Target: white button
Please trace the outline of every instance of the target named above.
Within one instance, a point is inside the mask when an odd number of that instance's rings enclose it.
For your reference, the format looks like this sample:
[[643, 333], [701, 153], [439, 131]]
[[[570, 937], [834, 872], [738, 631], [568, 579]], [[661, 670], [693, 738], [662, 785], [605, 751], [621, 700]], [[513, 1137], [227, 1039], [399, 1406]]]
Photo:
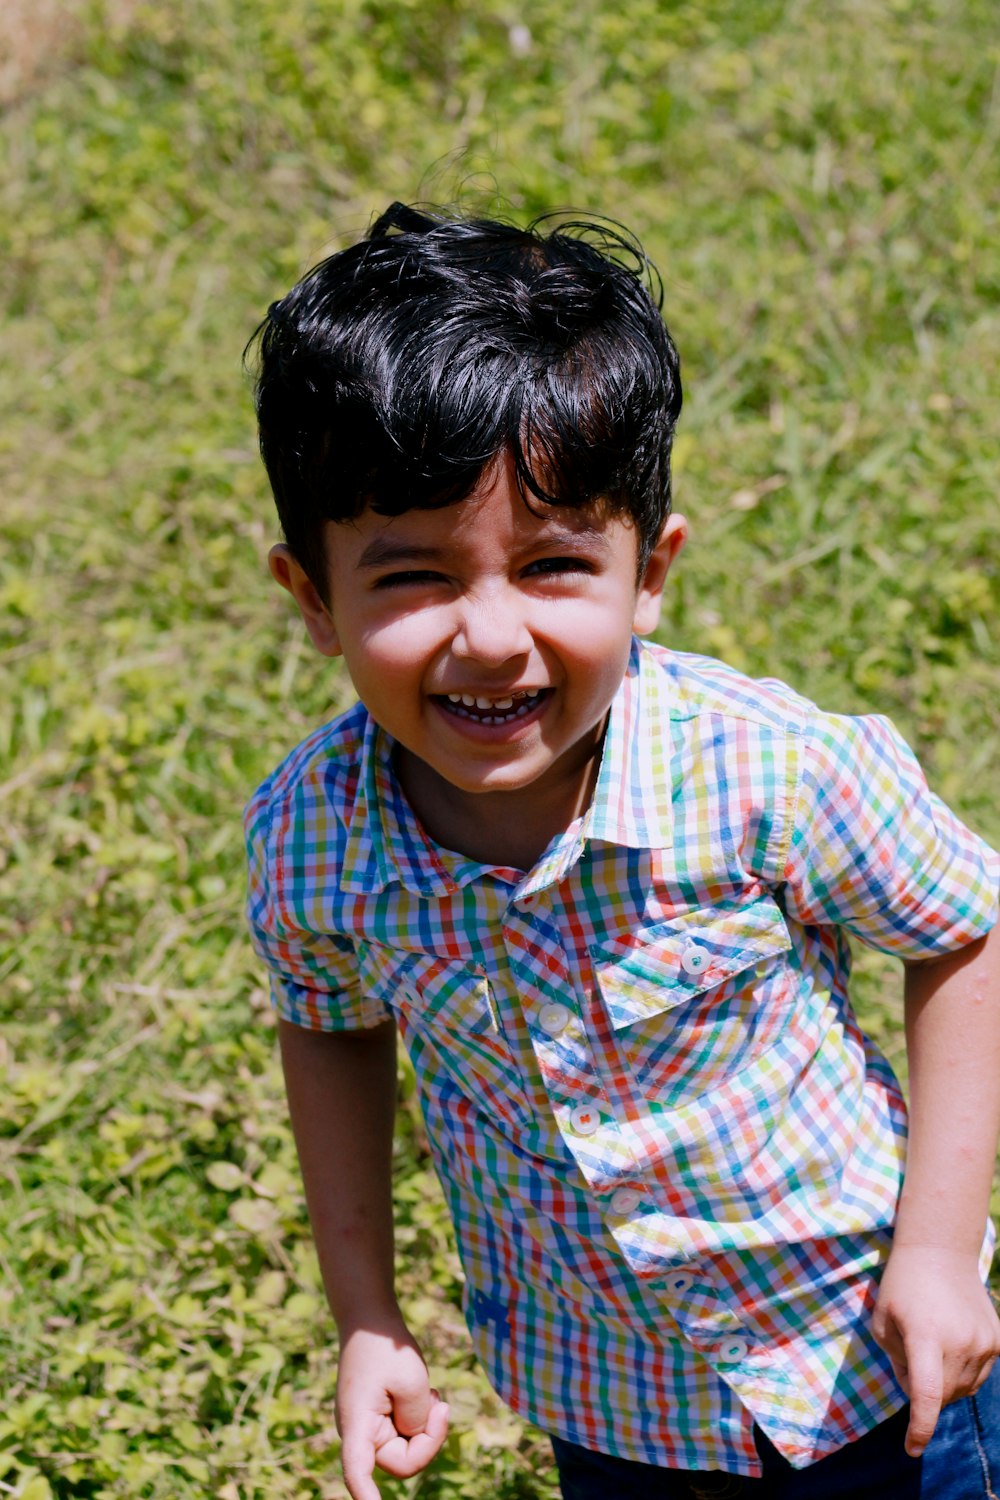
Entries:
[[578, 1134], [586, 1136], [592, 1134], [600, 1128], [600, 1118], [597, 1108], [592, 1105], [580, 1105], [573, 1109], [569, 1118], [571, 1128]]
[[718, 1358], [725, 1363], [737, 1363], [745, 1358], [749, 1352], [750, 1346], [749, 1342], [745, 1339], [733, 1336], [720, 1345], [717, 1352]]
[[546, 1033], [552, 1036], [557, 1035], [565, 1029], [571, 1018], [571, 1013], [565, 1005], [557, 1002], [552, 1002], [543, 1006], [539, 1013], [539, 1024]]
[[692, 943], [682, 951], [680, 963], [682, 968], [687, 974], [696, 975], [701, 973], [709, 966], [710, 956], [706, 950]]
[[665, 1283], [668, 1290], [676, 1294], [684, 1293], [691, 1287], [695, 1279], [692, 1273], [684, 1271], [677, 1271], [668, 1276]]
[[641, 1200], [641, 1195], [633, 1189], [624, 1187], [615, 1191], [610, 1200], [610, 1208], [614, 1214], [624, 1216], [633, 1212], [638, 1206]]

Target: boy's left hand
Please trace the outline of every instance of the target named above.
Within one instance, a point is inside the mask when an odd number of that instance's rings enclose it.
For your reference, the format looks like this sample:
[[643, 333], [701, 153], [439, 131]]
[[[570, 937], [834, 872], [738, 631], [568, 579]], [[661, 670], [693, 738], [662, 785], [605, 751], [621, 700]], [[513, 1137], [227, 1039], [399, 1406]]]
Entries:
[[918, 1458], [930, 1442], [942, 1406], [976, 1391], [988, 1376], [993, 1362], [1000, 1354], [1000, 1319], [981, 1280], [976, 1256], [937, 1247], [897, 1243], [893, 1248], [883, 1276], [872, 1323], [875, 1338], [891, 1360], [895, 1375], [910, 1401], [910, 1418], [905, 1443], [907, 1453]]

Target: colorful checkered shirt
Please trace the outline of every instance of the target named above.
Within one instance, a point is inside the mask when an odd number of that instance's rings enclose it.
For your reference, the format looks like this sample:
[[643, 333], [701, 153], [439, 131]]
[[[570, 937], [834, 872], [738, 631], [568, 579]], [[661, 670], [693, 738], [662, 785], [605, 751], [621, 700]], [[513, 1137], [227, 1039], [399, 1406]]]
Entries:
[[278, 1012], [300, 1026], [333, 1030], [372, 1027], [394, 1016], [415, 1067], [433, 1156], [450, 1204], [467, 1281], [465, 1309], [477, 1352], [502, 1398], [543, 1429], [590, 1448], [662, 1466], [759, 1474], [755, 1421], [796, 1468], [810, 1464], [886, 1418], [904, 1399], [869, 1329], [877, 1276], [887, 1254], [903, 1166], [906, 1111], [892, 1068], [860, 1031], [848, 1000], [849, 936], [906, 959], [935, 956], [981, 937], [995, 922], [1000, 861], [931, 794], [912, 755], [884, 719], [825, 715], [778, 682], [752, 682], [715, 661], [636, 644], [610, 717], [594, 802], [527, 873], [483, 865], [433, 845], [406, 804], [392, 772], [391, 743], [359, 706], [309, 737], [262, 786], [248, 807], [252, 934], [269, 967]]

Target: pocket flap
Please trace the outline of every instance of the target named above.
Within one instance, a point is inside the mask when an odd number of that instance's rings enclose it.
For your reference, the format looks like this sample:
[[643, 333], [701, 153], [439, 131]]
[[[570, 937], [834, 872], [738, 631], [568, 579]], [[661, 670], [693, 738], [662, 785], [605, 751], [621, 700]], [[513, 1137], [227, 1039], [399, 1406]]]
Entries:
[[731, 908], [697, 909], [664, 922], [653, 924], [599, 946], [592, 954], [595, 973], [611, 1022], [617, 1030], [666, 1011], [789, 949], [792, 942], [782, 913], [770, 895]]

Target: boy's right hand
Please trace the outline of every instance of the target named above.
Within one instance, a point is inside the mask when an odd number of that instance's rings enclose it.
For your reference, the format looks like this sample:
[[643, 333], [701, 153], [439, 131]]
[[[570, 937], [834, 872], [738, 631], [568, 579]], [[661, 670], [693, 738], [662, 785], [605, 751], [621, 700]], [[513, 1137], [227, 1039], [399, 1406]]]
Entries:
[[448, 1407], [430, 1386], [426, 1364], [402, 1322], [394, 1329], [356, 1329], [342, 1333], [337, 1394], [337, 1423], [342, 1442], [342, 1464], [346, 1485], [353, 1500], [381, 1500], [372, 1476], [375, 1466], [396, 1477], [410, 1477], [425, 1468], [444, 1444], [448, 1428]]

